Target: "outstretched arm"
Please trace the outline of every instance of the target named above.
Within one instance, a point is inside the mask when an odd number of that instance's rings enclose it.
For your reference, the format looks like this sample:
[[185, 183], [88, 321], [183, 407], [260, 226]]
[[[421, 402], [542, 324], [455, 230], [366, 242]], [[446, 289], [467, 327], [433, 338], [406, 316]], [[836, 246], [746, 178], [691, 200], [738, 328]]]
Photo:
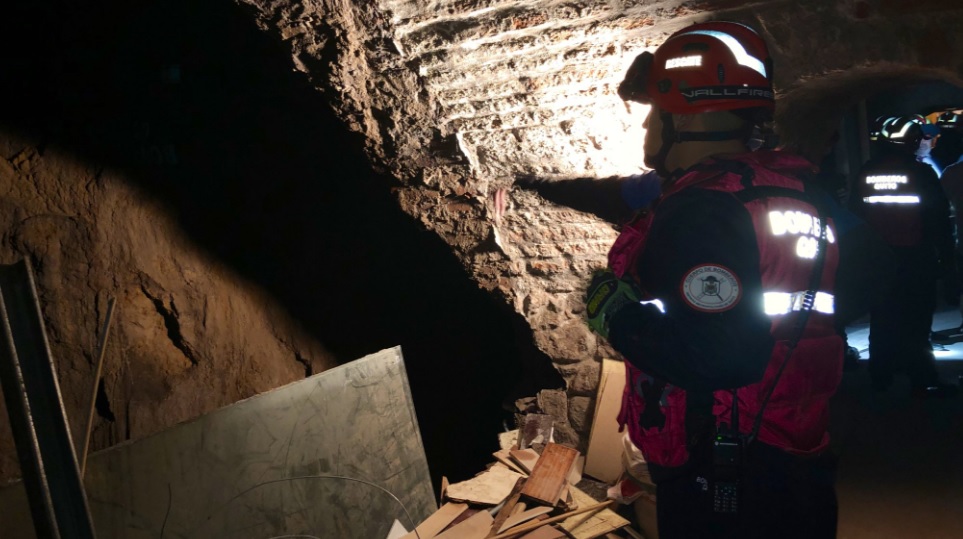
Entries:
[[629, 220], [636, 211], [649, 204], [658, 197], [660, 185], [659, 178], [652, 173], [642, 175], [623, 177], [618, 176], [606, 178], [584, 178], [552, 180], [530, 176], [517, 176], [514, 185], [522, 189], [534, 191], [550, 202], [595, 215], [608, 222], [615, 224], [621, 224]]

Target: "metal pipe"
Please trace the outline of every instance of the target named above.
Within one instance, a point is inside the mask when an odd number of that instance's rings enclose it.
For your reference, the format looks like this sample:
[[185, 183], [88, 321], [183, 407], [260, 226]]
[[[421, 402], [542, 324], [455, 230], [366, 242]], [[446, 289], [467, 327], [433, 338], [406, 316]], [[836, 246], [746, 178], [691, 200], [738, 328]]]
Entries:
[[0, 265], [0, 378], [36, 533], [38, 539], [58, 539], [62, 536], [74, 539], [94, 539], [94, 534], [85, 492], [80, 477], [76, 456], [68, 427], [60, 390], [43, 322], [41, 310], [29, 261], [24, 260], [11, 265]]
[[85, 428], [83, 444], [80, 448], [80, 475], [82, 479], [85, 475], [86, 464], [89, 447], [89, 442], [92, 429], [96, 405], [96, 397], [98, 392], [102, 371], [105, 354], [107, 340], [109, 336], [112, 319], [112, 315], [115, 303], [115, 298], [111, 297], [108, 301], [107, 310], [104, 323], [98, 336], [97, 355], [97, 360], [90, 401], [89, 411]]

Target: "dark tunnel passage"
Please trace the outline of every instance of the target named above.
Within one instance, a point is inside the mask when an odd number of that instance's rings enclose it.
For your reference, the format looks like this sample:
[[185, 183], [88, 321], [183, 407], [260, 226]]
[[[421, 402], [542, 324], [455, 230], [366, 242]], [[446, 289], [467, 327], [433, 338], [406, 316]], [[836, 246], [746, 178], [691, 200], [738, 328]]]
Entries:
[[543, 387], [563, 387], [549, 359], [534, 346], [530, 329], [522, 318], [473, 283], [446, 244], [402, 212], [390, 194], [391, 179], [374, 172], [362, 153], [360, 136], [347, 131], [303, 74], [294, 72], [286, 45], [255, 28], [253, 16], [229, 1], [200, 3], [178, 0], [170, 2], [108, 2], [20, 3], [7, 7], [0, 45], [2, 71], [0, 129], [35, 139], [39, 147], [64, 150], [95, 166], [110, 166], [165, 203], [195, 243], [271, 293], [342, 363], [399, 344], [402, 348], [433, 481], [437, 489], [442, 474], [455, 481], [472, 476], [489, 462], [510, 403]]

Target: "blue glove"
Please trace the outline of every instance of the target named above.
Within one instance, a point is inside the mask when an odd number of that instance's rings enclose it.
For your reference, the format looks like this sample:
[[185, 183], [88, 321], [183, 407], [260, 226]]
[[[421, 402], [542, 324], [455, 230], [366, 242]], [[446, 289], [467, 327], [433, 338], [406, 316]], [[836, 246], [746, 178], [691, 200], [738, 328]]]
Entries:
[[591, 329], [603, 337], [608, 338], [610, 320], [620, 309], [631, 303], [640, 303], [641, 294], [634, 284], [627, 280], [620, 279], [610, 270], [596, 272], [588, 287], [586, 301], [588, 323]]

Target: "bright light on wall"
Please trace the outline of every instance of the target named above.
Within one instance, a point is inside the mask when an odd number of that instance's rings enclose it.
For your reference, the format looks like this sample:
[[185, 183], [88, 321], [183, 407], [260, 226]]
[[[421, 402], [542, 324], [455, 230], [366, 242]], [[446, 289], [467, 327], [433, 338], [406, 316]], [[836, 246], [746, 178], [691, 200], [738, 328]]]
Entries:
[[644, 157], [643, 148], [644, 138], [646, 133], [643, 124], [651, 109], [649, 105], [627, 102], [625, 108], [628, 109], [626, 114], [627, 118], [623, 123], [624, 127], [623, 134], [618, 145], [612, 150], [616, 156], [615, 160], [619, 167], [634, 174], [640, 168], [644, 168], [643, 161]]
[[642, 126], [651, 106], [624, 102], [614, 95], [612, 99], [600, 104], [590, 118], [585, 118], [585, 130], [597, 143], [598, 149], [594, 156], [593, 170], [599, 177], [636, 174], [645, 169], [643, 162], [644, 158], [643, 147], [645, 130]]

